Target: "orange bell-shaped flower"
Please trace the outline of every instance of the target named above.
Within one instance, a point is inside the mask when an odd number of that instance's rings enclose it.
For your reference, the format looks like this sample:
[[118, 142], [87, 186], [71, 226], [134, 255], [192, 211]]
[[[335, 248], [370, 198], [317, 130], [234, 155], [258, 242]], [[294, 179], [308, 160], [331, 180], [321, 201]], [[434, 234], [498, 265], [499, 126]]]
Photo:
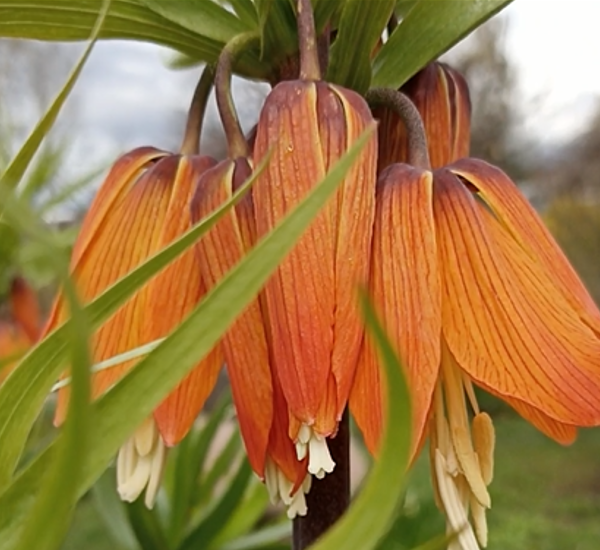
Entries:
[[8, 376], [20, 356], [24, 353], [38, 340], [41, 324], [41, 316], [37, 297], [35, 293], [25, 280], [20, 277], [15, 277], [11, 283], [9, 294], [9, 310], [7, 319], [0, 319], [0, 384]]
[[[454, 158], [468, 146], [468, 131], [453, 129], [444, 133], [441, 122], [436, 132], [428, 132], [429, 153], [446, 166], [433, 170], [424, 165], [391, 164], [381, 172], [378, 182], [370, 283], [373, 299], [403, 361], [411, 389], [414, 433], [413, 456], [428, 434], [436, 498], [463, 550], [474, 550], [487, 544], [486, 510], [492, 504], [487, 488], [493, 477], [494, 432], [490, 417], [480, 410], [473, 389], [474, 383], [505, 401], [531, 423], [554, 440], [566, 444], [574, 441], [577, 427], [600, 425], [600, 312], [542, 222], [515, 185], [502, 171], [480, 160]], [[370, 343], [365, 342], [349, 404], [371, 452], [378, 451], [385, 394], [381, 391], [377, 361]], [[463, 135], [464, 142], [448, 146], [449, 136]], [[425, 128], [433, 115], [421, 105]], [[465, 528], [470, 514], [474, 526]], [[430, 94], [432, 87], [420, 93], [420, 97]]]
[[[114, 166], [99, 191], [84, 221], [73, 251], [71, 272], [83, 302], [90, 301], [149, 257], [166, 246], [190, 227], [189, 205], [195, 179], [215, 162], [208, 157], [172, 155], [152, 148], [141, 148], [124, 155]], [[198, 266], [193, 250], [182, 255], [137, 292], [95, 332], [91, 346], [94, 362], [100, 362], [165, 336], [178, 325], [196, 305], [204, 293]], [[200, 363], [155, 410], [153, 417], [147, 420], [121, 449], [117, 462], [118, 488], [122, 498], [133, 501], [146, 487], [146, 504], [152, 505], [159, 484], [166, 447], [177, 444], [188, 431], [214, 385], [221, 363], [220, 355], [214, 351]], [[95, 373], [92, 382], [92, 398], [98, 397], [123, 376], [136, 360], [131, 360]], [[59, 294], [44, 332], [49, 332], [67, 319], [67, 310], [64, 298]], [[69, 388], [59, 389], [56, 422], [62, 422], [68, 402]]]

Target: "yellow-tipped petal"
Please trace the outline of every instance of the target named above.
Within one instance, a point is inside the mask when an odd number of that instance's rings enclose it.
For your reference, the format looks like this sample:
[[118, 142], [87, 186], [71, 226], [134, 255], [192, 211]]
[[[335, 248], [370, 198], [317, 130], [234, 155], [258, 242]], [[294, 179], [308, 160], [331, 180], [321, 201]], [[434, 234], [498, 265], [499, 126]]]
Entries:
[[585, 287], [556, 242], [535, 211], [516, 186], [501, 170], [480, 160], [463, 159], [450, 166], [451, 170], [462, 177], [475, 188], [513, 238], [533, 260], [543, 266], [565, 298], [577, 311], [581, 318], [600, 335], [600, 312]]
[[[251, 465], [259, 476], [264, 477], [265, 460], [273, 416], [273, 394], [267, 344], [260, 304], [257, 298], [243, 311], [222, 339], [222, 348], [227, 366], [240, 427]], [[245, 197], [244, 203], [228, 213], [199, 242], [196, 247], [198, 264], [206, 285], [209, 289], [222, 279], [243, 257], [246, 252], [247, 241], [252, 238], [251, 220], [253, 215], [252, 207]], [[192, 207], [193, 220], [198, 221], [232, 196], [235, 178], [242, 181], [251, 174], [247, 161], [239, 159], [235, 161], [224, 161], [202, 176], [198, 182]], [[245, 218], [238, 224], [238, 215]], [[287, 415], [287, 408], [283, 414]]]
[[600, 424], [600, 373], [598, 369], [600, 342], [588, 327], [583, 324], [561, 294], [555, 290], [544, 271], [508, 234], [476, 200], [460, 181], [447, 169], [434, 173], [434, 208], [441, 262], [443, 266], [443, 319], [444, 335], [450, 349], [459, 364], [474, 381], [498, 395], [519, 399], [561, 422], [588, 426]]
[[[413, 400], [413, 426], [415, 437], [413, 452], [424, 430], [440, 365], [441, 319], [441, 293], [432, 205], [432, 174], [399, 163], [391, 166], [382, 173], [379, 180], [372, 256], [370, 290], [387, 332], [397, 348], [406, 370]], [[379, 407], [383, 397], [380, 387], [378, 359], [371, 345], [367, 341], [360, 358], [350, 402], [352, 412], [370, 448], [377, 446], [381, 428], [381, 412]]]

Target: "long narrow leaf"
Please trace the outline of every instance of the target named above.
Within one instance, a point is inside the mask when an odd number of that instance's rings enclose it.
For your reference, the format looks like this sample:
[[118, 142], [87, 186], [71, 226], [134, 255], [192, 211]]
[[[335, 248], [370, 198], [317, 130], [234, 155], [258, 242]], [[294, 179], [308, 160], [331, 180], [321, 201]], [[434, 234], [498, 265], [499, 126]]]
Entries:
[[362, 294], [361, 301], [368, 334], [376, 344], [384, 371], [388, 390], [388, 407], [385, 434], [379, 459], [369, 477], [367, 483], [346, 514], [325, 536], [312, 546], [310, 550], [337, 550], [341, 548], [358, 548], [368, 550], [375, 548], [379, 540], [387, 531], [398, 507], [402, 500], [402, 487], [408, 462], [411, 437], [410, 412], [410, 396], [400, 362], [384, 332], [367, 297]]
[[420, 69], [428, 63], [438, 57], [463, 38], [479, 25], [508, 5], [512, 0], [421, 0], [408, 11], [403, 20], [375, 58], [373, 66], [374, 73], [372, 85], [378, 87], [387, 87], [398, 88]]
[[[209, 293], [203, 301], [159, 347], [133, 368], [106, 394], [93, 405], [93, 451], [86, 465], [86, 476], [79, 486], [81, 496], [102, 472], [119, 447], [194, 365], [210, 351], [237, 316], [251, 301], [298, 239], [343, 178], [374, 131], [373, 125], [360, 137], [317, 187], [269, 234]], [[36, 481], [55, 450], [51, 447], [31, 463], [0, 496], [0, 550], [9, 549], [20, 528], [38, 488]]]
[[371, 55], [394, 10], [395, 0], [380, 0], [376, 2], [366, 3], [362, 0], [347, 0], [344, 5], [335, 41], [331, 49], [329, 67], [326, 80], [331, 81], [363, 93], [368, 89], [371, 78]]
[[[0, 178], [0, 185], [4, 188], [14, 188], [19, 184], [33, 157], [38, 150], [43, 140], [53, 125], [63, 105], [73, 88], [95, 44], [103, 25], [110, 2], [102, 4], [98, 3], [102, 10], [96, 20], [96, 24], [92, 31], [90, 42], [72, 71], [65, 84], [58, 94], [45, 114], [38, 123], [17, 154], [8, 165]], [[2, 21], [1, 9], [0, 11], [0, 21]], [[0, 214], [3, 208], [0, 204]]]
[[[86, 40], [89, 36], [100, 10], [101, 3], [97, 0], [0, 0], [0, 36], [5, 37], [60, 41]], [[191, 31], [165, 18], [149, 9], [138, 0], [113, 0], [112, 5], [99, 38], [106, 39], [124, 39], [151, 42], [172, 48], [200, 61], [215, 63], [224, 43]], [[236, 66], [243, 75], [260, 78], [264, 76], [264, 70], [244, 56]]]

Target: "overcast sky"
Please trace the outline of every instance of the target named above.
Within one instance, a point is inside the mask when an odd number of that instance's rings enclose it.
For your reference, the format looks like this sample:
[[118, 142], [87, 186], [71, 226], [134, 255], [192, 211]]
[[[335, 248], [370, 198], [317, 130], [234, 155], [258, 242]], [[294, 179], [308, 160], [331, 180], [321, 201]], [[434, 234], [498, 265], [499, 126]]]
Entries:
[[[98, 43], [74, 91], [72, 103], [77, 106], [78, 120], [71, 134], [77, 137], [71, 168], [75, 172], [87, 167], [90, 159], [110, 159], [122, 152], [137, 146], [150, 144], [169, 149], [177, 148], [188, 104], [199, 73], [198, 69], [177, 72], [166, 67], [172, 54], [169, 50], [143, 43], [114, 41]], [[540, 135], [540, 140], [563, 141], [583, 128], [600, 92], [600, 32], [597, 27], [600, 19], [600, 0], [516, 0], [502, 14], [509, 19], [507, 39], [508, 51], [518, 70], [521, 93], [525, 102], [538, 98], [535, 109], [527, 119], [527, 129]], [[242, 109], [246, 126], [250, 126], [260, 107], [260, 92], [245, 96]], [[81, 43], [68, 46], [74, 52], [83, 49]], [[240, 99], [245, 83], [234, 89]], [[218, 123], [213, 115], [209, 120], [209, 128]], [[213, 152], [205, 147], [204, 152]]]

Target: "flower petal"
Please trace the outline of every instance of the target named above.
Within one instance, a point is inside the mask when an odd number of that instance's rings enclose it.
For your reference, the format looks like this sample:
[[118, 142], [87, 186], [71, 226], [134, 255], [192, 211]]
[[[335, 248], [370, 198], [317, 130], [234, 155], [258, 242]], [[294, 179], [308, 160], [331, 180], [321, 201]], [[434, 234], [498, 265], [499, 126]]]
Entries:
[[551, 283], [546, 273], [495, 220], [449, 170], [438, 170], [434, 175], [434, 206], [441, 263], [444, 267], [442, 279], [443, 295], [443, 330], [450, 349], [460, 366], [479, 384], [500, 396], [519, 399], [561, 422], [591, 427], [600, 423], [600, 342]]
[[[266, 285], [265, 292], [273, 345], [273, 361], [278, 372], [286, 399], [294, 415], [308, 426], [314, 423], [326, 387], [331, 365], [335, 303], [334, 249], [335, 245], [334, 222], [335, 202], [331, 201], [320, 213]], [[254, 185], [253, 192], [257, 217], [257, 232], [260, 238], [268, 233], [326, 174], [324, 151], [328, 148], [321, 143], [317, 110], [317, 92], [315, 83], [289, 81], [280, 83], [275, 87], [265, 102], [258, 125], [253, 158], [260, 160], [271, 151], [271, 160]]]
[[[347, 176], [337, 195], [338, 201], [337, 240], [335, 262], [336, 305], [335, 310], [333, 351], [331, 357], [331, 368], [337, 388], [337, 405], [333, 403], [336, 420], [340, 420], [345, 409], [353, 381], [364, 332], [363, 322], [356, 297], [356, 288], [366, 286], [369, 276], [370, 258], [375, 208], [377, 141], [374, 135], [366, 145]], [[370, 110], [362, 98], [353, 92], [331, 85], [343, 110], [336, 118], [346, 120], [346, 128], [338, 131], [335, 120], [331, 122], [328, 134], [322, 130], [323, 142], [335, 142], [336, 134], [345, 136], [343, 149], [328, 159], [327, 166], [331, 167], [365, 130], [372, 120]], [[332, 433], [329, 428], [320, 433]]]
[[[77, 261], [73, 260], [73, 275], [83, 302], [87, 303], [120, 278], [130, 272], [156, 250], [171, 195], [171, 186], [179, 160], [175, 155], [162, 159], [142, 175], [132, 188], [118, 201], [114, 202], [101, 223], [86, 219], [99, 211], [91, 208], [83, 225], [94, 228], [94, 234], [84, 233], [78, 238], [86, 242], [86, 247], [75, 245], [79, 250]], [[140, 333], [143, 323], [144, 313], [139, 309], [140, 292], [138, 292], [95, 332], [91, 347], [94, 361], [99, 362], [144, 344]], [[130, 361], [98, 372], [93, 376], [92, 397], [97, 397], [118, 380], [134, 363]], [[68, 310], [63, 297], [59, 295], [45, 329], [46, 334], [68, 319]], [[59, 390], [55, 422], [60, 423], [65, 416], [69, 387]]]
[[[138, 304], [143, 313], [143, 323], [140, 333], [141, 343], [148, 342], [167, 336], [194, 309], [205, 293], [195, 252], [192, 248], [185, 252], [150, 281], [141, 291]], [[167, 447], [175, 445], [186, 435], [215, 385], [222, 363], [221, 350], [213, 350], [185, 377], [154, 411], [154, 417], [160, 433]], [[193, 193], [193, 187], [198, 177], [216, 163], [211, 157], [180, 157], [171, 187], [170, 198], [155, 251], [162, 250], [191, 227], [189, 207]]]
[[537, 214], [513, 182], [499, 169], [482, 161], [471, 159], [463, 159], [449, 167], [453, 172], [461, 176], [474, 186], [497, 217], [513, 237], [533, 260], [541, 264], [566, 299], [577, 311], [582, 318], [596, 333], [600, 335], [600, 312], [585, 287], [554, 239]]
[[[265, 460], [273, 416], [273, 395], [269, 355], [260, 303], [257, 298], [243, 311], [223, 337], [222, 345], [241, 431], [252, 467], [260, 477], [264, 476]], [[249, 195], [236, 208], [225, 215], [196, 245], [198, 265], [206, 285], [209, 289], [222, 279], [243, 257], [247, 250], [248, 240], [252, 239], [252, 223], [254, 215]], [[192, 218], [197, 221], [231, 198], [235, 180], [245, 180], [251, 169], [245, 160], [239, 159], [235, 161], [224, 161], [203, 175], [198, 182], [192, 207]], [[287, 417], [287, 406], [277, 413]]]
[[[424, 430], [440, 366], [441, 322], [441, 293], [432, 205], [432, 174], [402, 164], [389, 166], [382, 174], [379, 180], [372, 256], [370, 288], [374, 301], [387, 333], [395, 344], [405, 367], [413, 401], [413, 423], [415, 446]], [[368, 340], [361, 354], [350, 402], [352, 411], [370, 449], [376, 448], [381, 430], [381, 412], [379, 403], [384, 399], [380, 386], [378, 358]]]

